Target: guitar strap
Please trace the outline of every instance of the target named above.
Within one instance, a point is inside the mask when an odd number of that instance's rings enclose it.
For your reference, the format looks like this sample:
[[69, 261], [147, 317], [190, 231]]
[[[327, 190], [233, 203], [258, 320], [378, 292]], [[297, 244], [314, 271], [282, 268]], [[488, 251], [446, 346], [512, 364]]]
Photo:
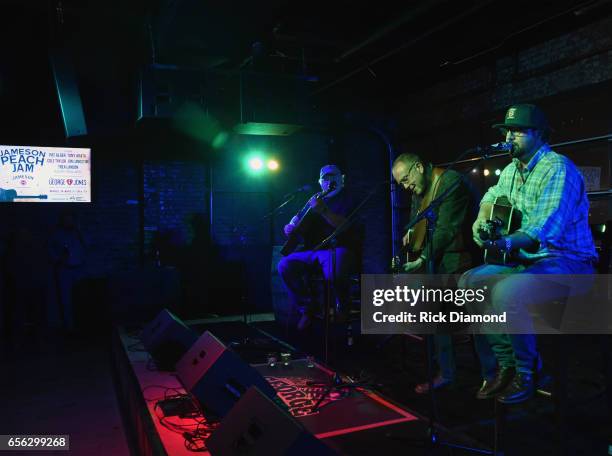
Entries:
[[[426, 209], [437, 194], [438, 186], [440, 177], [445, 170], [446, 169], [435, 167], [432, 170], [431, 179], [431, 183], [421, 202], [419, 209], [419, 213]], [[420, 251], [423, 247], [425, 240], [427, 222], [426, 218], [417, 223], [412, 230], [412, 234], [410, 237], [410, 245], [411, 251], [416, 252]]]

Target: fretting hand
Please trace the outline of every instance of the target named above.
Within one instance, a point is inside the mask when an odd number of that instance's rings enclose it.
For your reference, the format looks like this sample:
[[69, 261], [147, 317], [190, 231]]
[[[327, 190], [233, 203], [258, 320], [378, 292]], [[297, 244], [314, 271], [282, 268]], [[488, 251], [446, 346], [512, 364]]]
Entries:
[[284, 230], [284, 232], [286, 236], [290, 236], [291, 234], [297, 227], [299, 220], [297, 216], [294, 216], [289, 223], [290, 224], [285, 225]]

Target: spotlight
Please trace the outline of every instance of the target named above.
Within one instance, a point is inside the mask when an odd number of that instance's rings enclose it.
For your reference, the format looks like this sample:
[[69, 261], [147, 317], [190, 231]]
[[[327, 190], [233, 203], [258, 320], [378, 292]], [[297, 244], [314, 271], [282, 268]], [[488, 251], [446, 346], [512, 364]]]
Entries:
[[279, 165], [278, 161], [272, 159], [268, 161], [267, 166], [269, 170], [275, 171], [279, 169]]
[[254, 157], [249, 160], [249, 167], [253, 170], [260, 170], [263, 166], [263, 162], [261, 158], [257, 157]]
[[501, 174], [501, 170], [500, 169], [496, 169], [495, 171], [495, 175], [498, 176]]
[[478, 169], [477, 168], [473, 168], [472, 170], [472, 174], [473, 172], [474, 174], [478, 172]]
[[490, 173], [488, 169], [484, 169], [483, 173], [485, 177], [486, 176], [489, 176]]

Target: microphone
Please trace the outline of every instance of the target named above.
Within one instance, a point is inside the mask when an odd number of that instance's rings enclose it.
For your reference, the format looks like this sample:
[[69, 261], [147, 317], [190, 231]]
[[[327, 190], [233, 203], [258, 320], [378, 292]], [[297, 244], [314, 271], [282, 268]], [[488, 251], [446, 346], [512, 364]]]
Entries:
[[295, 195], [299, 193], [308, 192], [312, 191], [313, 190], [313, 186], [309, 184], [306, 184], [287, 194], [285, 194], [283, 198], [287, 198]]
[[504, 152], [512, 154], [514, 145], [510, 142], [498, 142], [500, 143], [495, 143], [488, 146], [479, 146], [472, 150], [480, 155], [480, 159], [487, 159], [491, 158], [491, 153]]
[[500, 142], [491, 145], [485, 148], [485, 150], [495, 152], [512, 152], [513, 148], [513, 143], [509, 142]]

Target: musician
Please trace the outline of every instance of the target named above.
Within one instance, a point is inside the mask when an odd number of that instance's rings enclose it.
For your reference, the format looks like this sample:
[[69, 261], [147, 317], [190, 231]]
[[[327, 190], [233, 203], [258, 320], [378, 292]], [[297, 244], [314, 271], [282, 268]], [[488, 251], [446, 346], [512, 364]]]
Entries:
[[[537, 106], [530, 104], [513, 105], [507, 110], [504, 122], [492, 126], [500, 129], [506, 140], [512, 144], [512, 161], [503, 170], [496, 185], [489, 188], [480, 203], [480, 210], [472, 228], [474, 241], [482, 248], [497, 252], [515, 252], [519, 262], [514, 266], [486, 264], [466, 272], [461, 280], [463, 286], [476, 287], [482, 285], [488, 274], [511, 274], [495, 284], [491, 292], [495, 312], [509, 310], [520, 315], [519, 321], [529, 325], [531, 320], [526, 310], [530, 305], [567, 296], [567, 289], [536, 286], [535, 279], [528, 274], [589, 274], [594, 272], [593, 264], [596, 259], [596, 253], [588, 222], [588, 202], [583, 179], [577, 168], [568, 158], [553, 151], [547, 143], [550, 129], [546, 116]], [[501, 403], [517, 403], [528, 399], [535, 390], [534, 374], [541, 368], [541, 360], [536, 350], [535, 335], [528, 334], [487, 334], [486, 336], [501, 368], [493, 381], [484, 381], [476, 396], [481, 399], [496, 397]], [[522, 212], [522, 221], [518, 230], [495, 241], [481, 239], [479, 231], [484, 229], [495, 198], [505, 196], [515, 208]]]
[[[396, 158], [392, 166], [393, 179], [406, 190], [412, 192], [411, 218], [415, 217], [419, 211], [425, 209], [436, 196], [443, 193], [460, 179], [462, 180], [447, 196], [436, 211], [438, 216], [433, 241], [433, 253], [436, 273], [453, 274], [460, 274], [472, 266], [475, 252], [472, 248], [470, 222], [477, 212], [477, 196], [469, 185], [456, 171], [435, 167], [415, 154], [405, 152]], [[434, 388], [441, 388], [454, 382], [456, 370], [451, 336], [447, 334], [434, 335], [436, 358], [440, 371], [433, 381]], [[424, 273], [428, 250], [425, 240], [426, 221], [424, 219], [403, 237], [403, 244], [411, 251], [421, 253], [416, 259], [411, 259], [403, 265], [404, 272]], [[481, 360], [482, 374], [484, 378], [493, 378], [496, 370], [495, 359], [483, 337], [477, 335], [474, 341]], [[428, 391], [429, 383], [416, 385], [415, 392], [422, 394]]]
[[357, 268], [359, 245], [359, 225], [351, 224], [348, 229], [338, 236], [335, 249], [335, 275], [332, 269], [332, 256], [328, 246], [317, 251], [312, 249], [331, 234], [336, 228], [345, 223], [355, 206], [353, 198], [344, 187], [345, 178], [338, 166], [332, 164], [321, 167], [319, 183], [323, 192], [314, 195], [308, 202], [309, 209], [301, 220], [295, 217], [284, 227], [284, 234], [289, 237], [295, 230], [303, 240], [304, 249], [285, 256], [278, 265], [278, 270], [288, 292], [291, 313], [297, 311], [300, 317], [297, 327], [300, 331], [309, 327], [315, 309], [307, 304], [305, 274], [316, 265], [320, 265], [325, 279], [332, 283], [336, 298], [336, 316], [345, 317], [349, 307], [349, 276]]

